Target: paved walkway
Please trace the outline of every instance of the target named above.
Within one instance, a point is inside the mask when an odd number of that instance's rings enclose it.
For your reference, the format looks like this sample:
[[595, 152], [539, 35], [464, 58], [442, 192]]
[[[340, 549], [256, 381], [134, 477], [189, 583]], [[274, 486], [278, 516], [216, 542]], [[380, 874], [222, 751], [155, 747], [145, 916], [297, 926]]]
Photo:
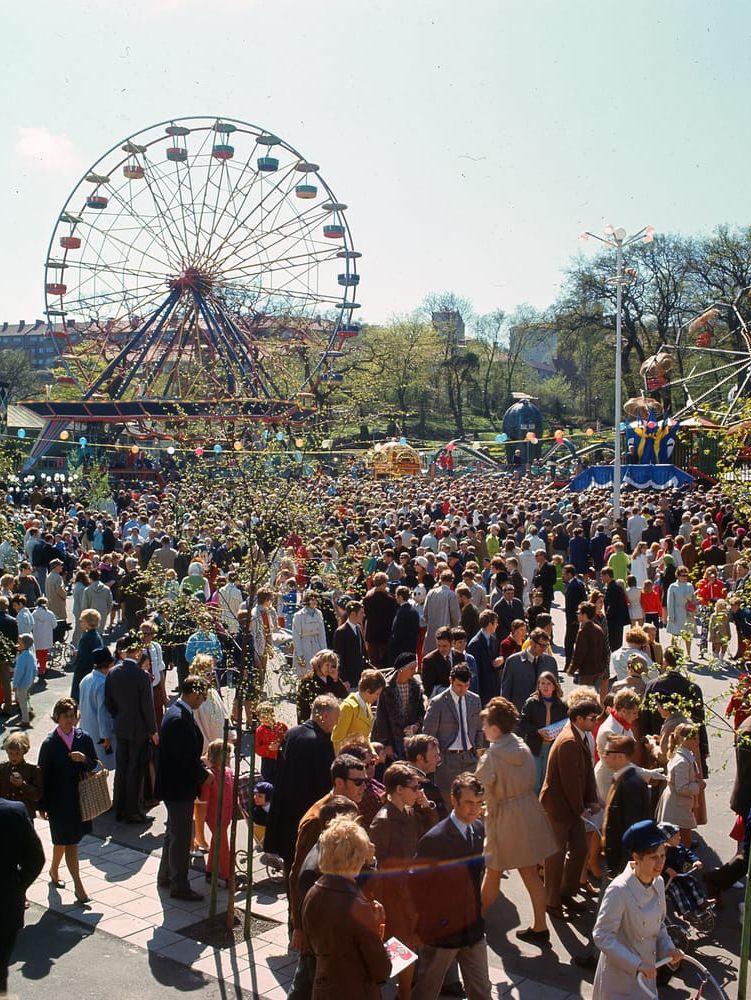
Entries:
[[[265, 869], [256, 864], [255, 873], [259, 888], [254, 894], [253, 914], [281, 922], [277, 926], [231, 948], [219, 949], [203, 945], [180, 932], [202, 918], [208, 909], [208, 886], [201, 871], [191, 872], [191, 886], [206, 896], [201, 902], [188, 902], [170, 899], [168, 891], [156, 886], [159, 852], [148, 853], [89, 835], [80, 844], [81, 875], [92, 902], [84, 906], [76, 902], [71, 886], [59, 889], [49, 884], [46, 871], [29, 890], [28, 898], [33, 903], [134, 946], [186, 966], [208, 978], [218, 980], [266, 1000], [281, 1000], [287, 996], [298, 956], [287, 949], [287, 906], [281, 883], [265, 879]], [[515, 998], [545, 997], [554, 1000], [582, 996], [506, 972], [496, 955], [491, 952], [491, 979], [497, 996]], [[37, 824], [48, 858], [52, 852], [47, 824]], [[226, 890], [219, 891], [219, 911], [226, 907]]]

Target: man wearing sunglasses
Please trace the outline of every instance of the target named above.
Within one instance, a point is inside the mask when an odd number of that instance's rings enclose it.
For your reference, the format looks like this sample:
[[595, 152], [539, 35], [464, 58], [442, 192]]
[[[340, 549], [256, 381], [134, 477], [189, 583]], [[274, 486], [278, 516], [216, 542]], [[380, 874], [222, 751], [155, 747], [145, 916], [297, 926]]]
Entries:
[[302, 928], [296, 924], [300, 908], [297, 899], [298, 880], [300, 869], [308, 854], [319, 838], [323, 826], [320, 816], [321, 808], [337, 796], [344, 796], [359, 806], [368, 779], [364, 762], [349, 754], [341, 754], [335, 758], [331, 766], [332, 790], [312, 805], [301, 819], [298, 827], [294, 858], [289, 873], [289, 910], [292, 923], [292, 946], [299, 949]]
[[520, 713], [525, 702], [536, 690], [538, 678], [542, 672], [550, 672], [557, 677], [557, 664], [554, 656], [549, 653], [549, 637], [542, 628], [536, 628], [531, 632], [529, 648], [511, 656], [506, 661], [501, 678], [501, 695], [511, 701]]

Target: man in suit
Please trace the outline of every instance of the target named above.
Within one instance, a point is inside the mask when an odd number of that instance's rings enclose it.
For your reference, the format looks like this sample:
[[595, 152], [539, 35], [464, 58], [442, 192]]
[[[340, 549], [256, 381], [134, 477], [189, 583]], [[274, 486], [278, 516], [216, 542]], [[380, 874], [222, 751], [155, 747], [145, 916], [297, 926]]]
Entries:
[[609, 568], [604, 568], [601, 573], [601, 577], [604, 588], [604, 606], [607, 622], [609, 646], [611, 650], [619, 650], [623, 643], [623, 629], [630, 624], [630, 617], [625, 589], [615, 580], [613, 571]]
[[453, 779], [460, 773], [475, 770], [478, 756], [484, 742], [480, 718], [481, 700], [469, 690], [471, 676], [467, 665], [461, 662], [451, 669], [448, 689], [431, 700], [423, 723], [423, 732], [437, 737], [442, 760], [436, 771], [436, 781], [445, 801], [449, 803]]
[[407, 586], [401, 585], [396, 588], [395, 596], [397, 608], [392, 624], [388, 652], [388, 664], [393, 665], [400, 654], [405, 653], [416, 654], [420, 623], [419, 613], [414, 605], [410, 600], [410, 592]]
[[323, 796], [331, 787], [330, 769], [334, 756], [331, 734], [339, 718], [339, 701], [333, 694], [320, 695], [313, 701], [310, 720], [288, 730], [281, 744], [277, 759], [277, 769], [274, 794], [269, 812], [264, 841], [264, 851], [280, 856], [289, 870], [293, 860], [298, 826], [301, 818], [313, 803]]
[[549, 640], [547, 633], [541, 628], [534, 628], [530, 635], [530, 648], [509, 657], [505, 663], [501, 678], [501, 695], [511, 701], [520, 713], [525, 702], [535, 691], [538, 678], [542, 672], [550, 672], [557, 677], [557, 664], [554, 656], [548, 654]]
[[554, 565], [548, 561], [545, 550], [539, 550], [535, 552], [536, 567], [533, 576], [532, 587], [541, 590], [543, 594], [543, 602], [548, 611], [552, 606], [554, 595], [554, 590], [557, 578], [556, 570]]
[[566, 628], [564, 641], [565, 659], [565, 667], [569, 665], [572, 657], [574, 645], [579, 626], [578, 609], [580, 604], [587, 601], [588, 597], [586, 585], [577, 571], [575, 566], [570, 563], [563, 566], [562, 576], [564, 587], [564, 597]]
[[374, 587], [365, 595], [363, 606], [365, 613], [365, 641], [369, 660], [377, 668], [384, 666], [393, 622], [397, 607], [396, 600], [388, 590], [389, 578], [385, 572], [377, 572], [373, 578]]
[[114, 785], [114, 806], [117, 819], [130, 823], [144, 823], [147, 819], [143, 811], [143, 787], [147, 763], [147, 752], [149, 739], [156, 746], [159, 742], [150, 676], [139, 667], [136, 659], [142, 647], [139, 636], [135, 636], [128, 648], [123, 650], [125, 658], [108, 673], [105, 682], [105, 707], [114, 720], [114, 731], [116, 738], [116, 771]]
[[44, 864], [44, 851], [40, 840], [33, 827], [24, 803], [0, 798], [0, 839], [3, 849], [0, 853], [0, 895], [2, 899], [3, 913], [0, 919], [0, 995], [5, 996], [7, 991], [9, 962], [18, 932], [23, 927], [26, 891], [38, 876]]
[[421, 675], [423, 688], [427, 697], [431, 698], [438, 689], [446, 689], [449, 684], [449, 676], [452, 664], [451, 659], [452, 648], [451, 627], [443, 626], [436, 634], [436, 648], [423, 658]]
[[458, 625], [460, 621], [460, 611], [457, 597], [452, 588], [454, 581], [454, 573], [449, 569], [444, 569], [440, 574], [439, 580], [440, 584], [428, 592], [424, 606], [424, 615], [426, 632], [423, 649], [423, 653], [430, 653], [436, 646], [437, 633], [440, 628], [448, 626], [452, 627]]
[[623, 846], [622, 839], [625, 832], [633, 824], [652, 817], [650, 789], [632, 763], [638, 746], [630, 732], [619, 735], [612, 734], [608, 736], [605, 748], [600, 756], [607, 768], [613, 772], [613, 781], [607, 796], [603, 826], [603, 844], [607, 873], [610, 879], [621, 873], [630, 860], [630, 856]]
[[156, 780], [157, 793], [164, 802], [167, 812], [165, 834], [157, 881], [159, 886], [170, 887], [170, 897], [190, 901], [199, 900], [203, 897], [190, 888], [188, 875], [193, 824], [193, 805], [202, 785], [213, 778], [202, 762], [203, 738], [193, 716], [194, 712], [206, 699], [209, 683], [199, 676], [189, 675], [181, 685], [180, 696], [164, 715], [161, 728]]
[[524, 620], [524, 608], [521, 600], [516, 597], [514, 585], [508, 581], [503, 584], [501, 598], [494, 603], [493, 607], [498, 619], [497, 636], [500, 642], [510, 634], [513, 621], [520, 619]]
[[467, 652], [474, 657], [477, 667], [478, 675], [479, 695], [483, 706], [492, 698], [500, 693], [500, 672], [503, 665], [503, 657], [499, 656], [499, 641], [497, 635], [498, 617], [495, 611], [486, 609], [480, 613], [480, 630], [472, 638], [467, 646]]
[[446, 974], [453, 961], [458, 960], [467, 994], [474, 1000], [490, 1000], [491, 992], [484, 921], [482, 917], [480, 890], [484, 867], [483, 852], [484, 828], [480, 818], [484, 794], [482, 784], [470, 773], [461, 773], [454, 778], [451, 787], [451, 813], [422, 837], [418, 844], [411, 881], [411, 890], [418, 916], [417, 931], [421, 941], [419, 977], [414, 990], [414, 1000], [437, 1000]]
[[365, 642], [362, 631], [364, 616], [363, 604], [358, 601], [350, 601], [346, 606], [347, 617], [344, 623], [335, 630], [333, 642], [333, 649], [339, 657], [340, 663], [340, 677], [349, 690], [357, 689], [360, 677], [367, 664], [365, 652]]
[[600, 713], [599, 703], [595, 701], [582, 701], [568, 710], [569, 721], [552, 745], [540, 799], [550, 821], [560, 850], [545, 860], [545, 882], [547, 909], [550, 914], [564, 920], [563, 904], [570, 914], [584, 912], [585, 906], [573, 898], [579, 887], [579, 879], [587, 851], [586, 835], [582, 815], [587, 810], [594, 812], [599, 810], [592, 758], [587, 741], [587, 734], [593, 731]]

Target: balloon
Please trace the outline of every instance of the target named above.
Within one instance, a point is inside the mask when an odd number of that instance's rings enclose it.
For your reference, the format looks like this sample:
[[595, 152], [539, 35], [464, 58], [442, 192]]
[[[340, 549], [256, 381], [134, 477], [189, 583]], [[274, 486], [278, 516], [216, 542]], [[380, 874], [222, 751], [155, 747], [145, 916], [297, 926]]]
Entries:
[[446, 450], [450, 452], [454, 450], [456, 445], [452, 442], [446, 446]]
[[536, 443], [537, 439], [535, 433], [530, 431], [526, 435], [526, 440], [531, 443]]
[[26, 434], [26, 430], [23, 428], [19, 428], [17, 432], [17, 436], [21, 439], [25, 438]]
[[175, 453], [175, 448], [172, 446], [168, 446], [166, 450], [169, 455], [174, 455]]
[[79, 438], [79, 445], [84, 448], [87, 444], [87, 437], [83, 436]]
[[262, 432], [262, 437], [264, 441], [268, 439], [269, 435], [269, 431], [265, 428]]
[[502, 434], [498, 435], [498, 439], [500, 443], [505, 443], [508, 439], [508, 435], [505, 433], [500, 433]]
[[407, 441], [406, 437], [403, 436], [399, 438], [399, 441], [400, 445], [407, 445]]
[[222, 448], [221, 444], [218, 443], [213, 446], [213, 449], [214, 453], [218, 455], [222, 452]]
[[204, 455], [204, 451], [203, 447], [199, 446], [195, 448], [195, 450], [194, 454], [199, 458]]
[[295, 439], [295, 445], [298, 449], [302, 448], [304, 444], [304, 440], [302, 438], [299, 438]]
[[590, 427], [588, 427], [585, 431], [585, 436], [590, 437], [594, 435], [594, 429]]
[[628, 428], [628, 423], [624, 421], [620, 423], [619, 428], [620, 431], [626, 431]]
[[651, 420], [649, 421], [648, 421], [646, 425], [647, 429], [652, 430], [653, 430], [657, 427], [657, 423], [655, 421]]
[[235, 451], [241, 451], [243, 446], [241, 441], [238, 440], [233, 443], [233, 447]]
[[140, 448], [138, 445], [134, 444], [131, 448], [130, 450], [132, 454], [136, 455], [140, 452]]
[[276, 433], [276, 440], [281, 442], [285, 440], [285, 436], [284, 432], [280, 431]]
[[63, 430], [60, 435], [61, 440], [66, 441], [69, 439], [69, 433], [67, 430]]
[[560, 429], [559, 429], [554, 432], [554, 437], [556, 441], [562, 441], [564, 438], [564, 432]]

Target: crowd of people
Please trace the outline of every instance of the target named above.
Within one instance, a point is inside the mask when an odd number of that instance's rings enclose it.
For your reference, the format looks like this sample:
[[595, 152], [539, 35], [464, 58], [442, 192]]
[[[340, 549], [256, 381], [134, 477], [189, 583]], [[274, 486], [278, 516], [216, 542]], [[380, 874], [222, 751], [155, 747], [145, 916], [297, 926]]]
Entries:
[[[264, 585], [248, 588], [242, 565], [255, 544], [250, 527], [213, 496], [176, 521], [169, 483], [156, 492], [118, 492], [105, 514], [69, 497], [8, 497], [0, 556], [0, 666], [8, 762], [0, 768], [0, 796], [49, 821], [54, 845], [48, 877], [59, 886], [63, 859], [80, 902], [87, 899], [76, 847], [91, 825], [81, 819], [77, 790], [81, 777], [102, 765], [115, 773], [113, 808], [117, 822], [145, 824], [155, 803], [164, 801], [168, 817], [158, 881], [176, 898], [197, 899], [188, 879], [192, 852], [206, 852], [209, 878], [218, 837], [219, 876], [227, 881], [232, 863], [227, 836], [235, 793], [222, 738], [229, 717], [253, 729], [260, 768], [254, 820], [265, 827], [265, 850], [283, 861], [292, 944], [300, 953], [290, 997], [376, 996], [391, 967], [383, 942], [395, 938], [420, 957], [398, 974], [399, 999], [491, 995], [484, 918], [501, 893], [504, 874], [516, 868], [531, 901], [532, 922], [516, 936], [544, 951], [550, 943], [550, 920], [579, 922], [596, 901], [597, 997], [628, 996], [638, 973], [654, 984], [657, 959], [682, 957], [666, 936], [663, 868], [693, 880], [671, 877], [667, 897], [678, 911], [710, 905], [742, 872], [751, 806], [751, 689], [743, 663], [751, 636], [751, 537], [746, 519], [718, 489], [628, 493], [623, 516], [616, 518], [603, 490], [580, 497], [535, 479], [468, 476], [383, 482], [343, 478], [310, 486], [321, 524], [317, 534], [303, 539], [295, 525], [267, 552]], [[702, 689], [690, 676], [691, 656], [728, 671], [734, 683], [728, 714], [737, 732], [738, 775], [732, 797], [738, 855], [722, 868], [700, 874], [692, 850], [696, 829], [706, 823], [709, 744]], [[27, 761], [35, 692], [55, 674], [54, 650], [68, 629], [76, 649], [69, 696], [58, 700], [36, 765]], [[274, 632], [289, 629], [298, 723], [289, 727], [267, 696], [275, 694]], [[17, 881], [20, 896], [37, 873], [18, 850]], [[637, 936], [632, 906], [649, 913], [648, 929]], [[565, 634], [554, 634], [553, 604], [565, 613]], [[255, 669], [248, 676], [238, 665], [248, 654]]]

